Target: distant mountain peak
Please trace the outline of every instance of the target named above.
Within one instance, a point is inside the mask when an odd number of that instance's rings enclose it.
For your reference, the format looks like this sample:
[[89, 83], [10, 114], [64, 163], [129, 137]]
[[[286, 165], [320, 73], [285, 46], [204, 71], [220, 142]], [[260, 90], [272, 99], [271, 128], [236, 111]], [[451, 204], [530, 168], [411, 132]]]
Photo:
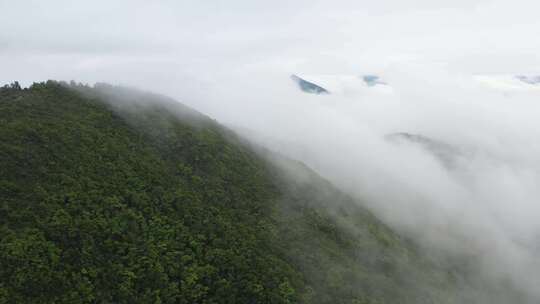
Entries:
[[380, 77], [376, 75], [364, 75], [362, 78], [367, 85], [371, 87], [373, 86], [380, 85], [386, 85], [388, 84], [382, 81], [381, 81]]
[[292, 80], [296, 83], [302, 91], [307, 93], [320, 95], [323, 94], [329, 94], [330, 92], [324, 88], [316, 84], [303, 79], [298, 76], [294, 74], [290, 76]]
[[532, 85], [540, 85], [540, 75], [533, 76], [517, 75], [515, 78], [525, 83]]
[[462, 155], [461, 151], [456, 147], [445, 142], [435, 139], [419, 134], [415, 134], [404, 132], [398, 132], [385, 135], [385, 139], [393, 143], [404, 143], [402, 142], [410, 143], [418, 145], [434, 155], [438, 159], [446, 166], [450, 168], [454, 167], [455, 164], [458, 157]]

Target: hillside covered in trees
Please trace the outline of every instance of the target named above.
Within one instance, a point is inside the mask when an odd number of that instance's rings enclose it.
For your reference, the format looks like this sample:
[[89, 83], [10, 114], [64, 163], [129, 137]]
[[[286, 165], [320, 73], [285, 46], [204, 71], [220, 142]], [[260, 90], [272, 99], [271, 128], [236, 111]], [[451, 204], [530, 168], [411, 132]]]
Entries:
[[356, 202], [300, 163], [286, 159], [262, 148], [251, 146], [211, 119], [190, 109], [175, 101], [158, 95], [106, 85], [89, 86], [48, 81], [23, 89], [17, 83], [0, 88], [0, 303], [430, 303], [464, 303], [456, 291], [462, 277], [421, 254], [414, 245], [390, 230]]

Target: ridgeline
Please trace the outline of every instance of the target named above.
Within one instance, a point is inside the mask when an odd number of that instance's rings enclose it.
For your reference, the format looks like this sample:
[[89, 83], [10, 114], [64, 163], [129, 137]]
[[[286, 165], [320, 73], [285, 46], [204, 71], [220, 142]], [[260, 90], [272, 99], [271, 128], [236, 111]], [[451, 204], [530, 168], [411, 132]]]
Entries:
[[412, 244], [390, 230], [356, 202], [300, 163], [276, 155], [259, 147], [253, 147], [213, 120], [175, 101], [159, 95], [104, 84], [93, 86], [46, 81], [23, 89], [16, 83], [0, 88], [0, 303], [368, 303], [459, 303], [456, 293], [457, 275], [421, 256]]

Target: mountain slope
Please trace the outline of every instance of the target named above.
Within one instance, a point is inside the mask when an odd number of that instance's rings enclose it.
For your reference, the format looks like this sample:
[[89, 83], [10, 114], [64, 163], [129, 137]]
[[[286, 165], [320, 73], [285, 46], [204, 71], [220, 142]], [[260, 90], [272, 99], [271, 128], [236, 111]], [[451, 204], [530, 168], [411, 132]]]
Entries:
[[316, 95], [325, 94], [329, 94], [328, 90], [314, 83], [308, 81], [301, 78], [296, 75], [291, 75], [290, 77], [298, 86], [303, 92], [311, 94], [318, 94]]
[[22, 90], [18, 85], [6, 86], [0, 92], [0, 303], [408, 303], [457, 303], [456, 285], [457, 275], [420, 256], [414, 246], [394, 233], [354, 201], [303, 165], [257, 147], [251, 147], [212, 120], [174, 101], [158, 95], [104, 85], [92, 87], [48, 81]]
[[406, 143], [418, 145], [434, 156], [444, 164], [448, 168], [454, 168], [459, 158], [463, 156], [463, 152], [460, 149], [445, 142], [441, 141], [419, 134], [413, 134], [405, 132], [399, 132], [395, 133], [386, 134], [385, 139], [392, 143], [399, 144]]

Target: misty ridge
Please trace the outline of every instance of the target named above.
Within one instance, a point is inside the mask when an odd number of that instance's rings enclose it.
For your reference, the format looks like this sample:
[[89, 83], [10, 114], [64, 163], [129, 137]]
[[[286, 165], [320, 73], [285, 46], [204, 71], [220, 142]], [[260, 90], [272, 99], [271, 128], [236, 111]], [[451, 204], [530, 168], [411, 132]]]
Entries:
[[[391, 96], [351, 87], [343, 96], [332, 95], [310, 98], [292, 90], [277, 99], [284, 100], [274, 114], [270, 107], [274, 105], [259, 89], [252, 95], [263, 99], [260, 112], [268, 122], [256, 132], [252, 130], [251, 138], [294, 158], [301, 160], [344, 190], [360, 199], [396, 230], [411, 235], [429, 248], [476, 259], [478, 268], [488, 276], [500, 279], [505, 278], [534, 294], [537, 283], [539, 229], [537, 221], [539, 164], [536, 119], [538, 108], [536, 96], [524, 94], [511, 97], [468, 83], [464, 88], [448, 76], [443, 83], [430, 84], [438, 90], [420, 87], [406, 78], [392, 81], [394, 91]], [[261, 119], [251, 117], [249, 113], [243, 126], [256, 126]], [[242, 120], [235, 117], [234, 124]]]
[[[2, 300], [19, 302], [110, 301], [123, 303], [156, 301], [177, 302], [213, 301], [230, 303], [243, 302], [367, 303], [390, 302], [399, 297], [403, 303], [431, 302], [457, 302], [480, 298], [472, 292], [473, 286], [462, 282], [475, 279], [435, 256], [425, 256], [413, 243], [391, 230], [366, 209], [303, 164], [260, 146], [250, 144], [209, 118], [164, 96], [101, 83], [94, 85], [48, 81], [22, 88], [17, 82], [0, 88], [2, 122], [2, 166], [3, 230], [1, 264]], [[499, 292], [490, 284], [480, 294], [487, 300], [493, 297], [487, 290], [505, 298], [516, 293], [512, 285]], [[3, 279], [14, 276], [19, 279], [10, 282]]]
[[[48, 6], [37, 1], [0, 2], [0, 27], [13, 30], [0, 33], [0, 80], [4, 86], [0, 92], [3, 178], [1, 193], [4, 236], [0, 242], [4, 270], [0, 284], [0, 300], [24, 302], [23, 294], [35, 300], [47, 291], [27, 286], [63, 286], [43, 302], [66, 301], [70, 289], [81, 302], [266, 303], [540, 303], [540, 81], [540, 44], [534, 39], [540, 26], [537, 2], [526, 0], [509, 3], [499, 0], [405, 3], [389, 0], [374, 3], [350, 1], [306, 1], [265, 3], [242, 1], [204, 3], [185, 1], [72, 3], [58, 0]], [[59, 237], [64, 231], [82, 231], [91, 225], [74, 225], [96, 203], [90, 223], [99, 222], [110, 229], [91, 235], [92, 243], [116, 228], [124, 232], [109, 239], [124, 242], [110, 252], [97, 245], [88, 260], [96, 272], [78, 268], [83, 245]], [[51, 252], [51, 272], [32, 284], [33, 269], [5, 265], [24, 265], [33, 258], [17, 253]], [[145, 272], [138, 261], [154, 261], [158, 270]], [[65, 270], [78, 284], [71, 285], [58, 269]], [[20, 21], [32, 5], [32, 18]], [[70, 210], [69, 197], [80, 204]], [[44, 33], [32, 30], [43, 24]], [[151, 255], [140, 248], [154, 248]]]

